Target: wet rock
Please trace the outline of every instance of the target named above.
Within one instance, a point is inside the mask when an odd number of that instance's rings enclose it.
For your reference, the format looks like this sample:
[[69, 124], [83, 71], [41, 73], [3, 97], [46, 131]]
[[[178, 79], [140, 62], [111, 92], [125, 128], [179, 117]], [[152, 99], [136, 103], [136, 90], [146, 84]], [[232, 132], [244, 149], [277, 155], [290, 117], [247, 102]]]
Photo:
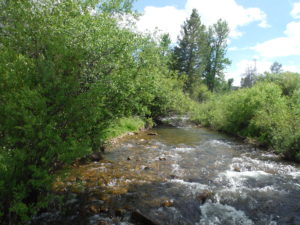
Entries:
[[213, 196], [213, 192], [209, 191], [210, 190], [206, 190], [202, 192], [203, 193], [198, 194], [196, 198], [202, 203], [200, 204], [204, 204], [205, 203], [207, 199], [211, 198]]
[[155, 221], [154, 221], [141, 213], [141, 212], [137, 210], [138, 211], [134, 211], [131, 216], [131, 220], [137, 223], [137, 224], [146, 225], [161, 225]]
[[100, 152], [96, 152], [94, 153], [90, 156], [90, 159], [93, 161], [95, 161], [97, 162], [103, 159], [103, 157], [101, 153]]
[[126, 214], [126, 210], [124, 209], [118, 209], [115, 211], [115, 215], [118, 217], [122, 217]]
[[177, 176], [173, 174], [172, 173], [169, 177], [171, 178], [169, 179], [178, 179], [178, 176]]
[[172, 200], [166, 200], [162, 202], [161, 206], [164, 207], [173, 207], [174, 205], [174, 201]]
[[159, 160], [162, 161], [166, 161], [166, 158], [164, 157], [159, 157]]
[[104, 220], [100, 221], [96, 224], [99, 225], [108, 225], [110, 224], [106, 221], [102, 221]]
[[151, 168], [147, 166], [143, 168], [145, 169], [143, 170], [147, 171], [151, 169]]
[[109, 211], [110, 210], [106, 207], [100, 207], [100, 213], [108, 213]]
[[241, 172], [241, 169], [239, 167], [235, 167], [234, 170], [236, 172]]
[[146, 135], [153, 136], [157, 136], [158, 134], [154, 132], [150, 132]]
[[101, 210], [99, 209], [101, 208], [95, 205], [92, 205], [88, 207], [89, 212], [95, 214], [101, 213], [100, 212]]

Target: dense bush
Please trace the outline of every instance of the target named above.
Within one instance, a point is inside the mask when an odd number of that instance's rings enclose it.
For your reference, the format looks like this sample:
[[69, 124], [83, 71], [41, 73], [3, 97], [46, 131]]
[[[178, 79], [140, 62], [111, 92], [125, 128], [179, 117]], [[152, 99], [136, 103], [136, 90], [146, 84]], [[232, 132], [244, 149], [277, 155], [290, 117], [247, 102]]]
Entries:
[[[246, 88], [231, 92], [224, 95], [215, 96], [210, 100], [205, 103], [198, 106], [192, 111], [192, 117], [196, 122], [209, 127], [232, 134], [257, 140], [260, 143], [271, 147], [289, 159], [300, 160], [300, 119], [299, 114], [300, 110], [299, 99], [299, 89], [295, 87], [293, 91], [288, 92], [286, 87], [291, 85], [295, 86], [294, 81], [289, 84], [278, 82], [283, 80], [290, 79], [289, 74], [283, 74], [278, 79], [266, 80], [259, 82], [251, 88]], [[299, 79], [300, 74], [296, 74], [294, 79]]]
[[95, 12], [95, 0], [67, 0], [61, 1], [45, 0], [39, 1], [26, 0], [22, 1], [0, 1], [0, 106], [0, 224], [19, 224], [37, 212], [51, 201], [50, 190], [53, 172], [59, 166], [98, 149], [101, 144], [103, 131], [114, 121], [122, 117], [132, 116], [151, 117], [175, 110], [177, 101], [186, 97], [179, 90], [180, 83], [173, 79], [161, 53], [162, 47], [149, 37], [145, 37], [121, 26], [117, 18], [124, 13], [130, 13], [130, 0], [107, 1], [103, 0]]

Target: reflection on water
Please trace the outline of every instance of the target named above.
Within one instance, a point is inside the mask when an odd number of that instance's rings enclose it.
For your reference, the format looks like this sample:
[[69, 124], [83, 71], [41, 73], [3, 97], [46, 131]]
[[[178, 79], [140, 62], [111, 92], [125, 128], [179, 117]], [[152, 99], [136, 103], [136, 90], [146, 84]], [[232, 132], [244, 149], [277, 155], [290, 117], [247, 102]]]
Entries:
[[[208, 225], [212, 224], [233, 225], [239, 225], [256, 224], [260, 225], [291, 224], [300, 224], [300, 170], [299, 165], [283, 162], [275, 155], [258, 150], [254, 150], [250, 147], [224, 135], [204, 129], [190, 127], [160, 127], [151, 131], [159, 135], [147, 135], [147, 132], [138, 135], [127, 137], [120, 145], [116, 146], [105, 154], [106, 160], [81, 166], [74, 168], [67, 178], [59, 180], [55, 183], [56, 190], [74, 193], [74, 198], [69, 204], [73, 207], [68, 216], [60, 219], [65, 224], [147, 224], [191, 224]], [[52, 224], [49, 220], [41, 220], [39, 224]], [[137, 210], [142, 219], [132, 215]], [[80, 212], [84, 208], [84, 212]]]

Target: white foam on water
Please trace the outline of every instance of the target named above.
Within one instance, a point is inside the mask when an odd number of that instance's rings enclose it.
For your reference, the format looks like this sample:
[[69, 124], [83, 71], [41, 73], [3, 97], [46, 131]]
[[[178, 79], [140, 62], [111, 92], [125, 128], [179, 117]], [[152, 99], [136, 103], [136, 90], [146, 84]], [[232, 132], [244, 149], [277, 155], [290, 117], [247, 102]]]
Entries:
[[249, 179], [254, 179], [258, 181], [262, 179], [264, 179], [272, 175], [267, 173], [263, 171], [247, 171], [241, 172], [229, 171], [229, 170], [225, 172], [220, 174], [216, 180], [218, 182], [227, 183], [233, 190], [243, 188], [244, 186], [245, 181], [246, 181]]
[[224, 205], [217, 203], [208, 202], [201, 206], [200, 205], [201, 214], [202, 212], [202, 217], [198, 225], [254, 225], [253, 221], [248, 218], [243, 211], [238, 210], [233, 207], [228, 205]]
[[168, 156], [173, 160], [176, 161], [182, 160], [182, 156], [180, 154], [172, 152], [173, 153]]
[[233, 170], [236, 168], [240, 169], [242, 171], [254, 170], [259, 171], [264, 171], [268, 173], [275, 174], [284, 175], [288, 175], [295, 172], [300, 172], [298, 169], [291, 165], [286, 165], [282, 163], [278, 162], [268, 161], [256, 159], [243, 155], [242, 157], [233, 158], [232, 160], [232, 164], [230, 166], [231, 170]]
[[300, 171], [296, 171], [298, 172], [292, 172], [288, 174], [294, 178], [294, 179], [299, 178], [300, 178]]
[[219, 140], [211, 140], [207, 141], [203, 144], [204, 146], [207, 145], [215, 148], [220, 147], [224, 147], [231, 148], [231, 145], [223, 141]]
[[177, 147], [173, 149], [175, 150], [173, 151], [182, 152], [188, 152], [194, 150], [195, 150], [195, 148], [189, 147]]
[[280, 157], [280, 156], [273, 153], [263, 153], [262, 156], [267, 158], [276, 159]]
[[183, 176], [185, 173], [186, 172], [182, 169], [181, 169], [179, 164], [172, 164], [172, 173], [177, 176]]
[[168, 181], [171, 183], [174, 183], [179, 184], [185, 186], [185, 188], [183, 190], [187, 189], [190, 193], [195, 194], [196, 194], [204, 190], [210, 189], [208, 185], [194, 182], [187, 182], [183, 180], [179, 179], [173, 179]]

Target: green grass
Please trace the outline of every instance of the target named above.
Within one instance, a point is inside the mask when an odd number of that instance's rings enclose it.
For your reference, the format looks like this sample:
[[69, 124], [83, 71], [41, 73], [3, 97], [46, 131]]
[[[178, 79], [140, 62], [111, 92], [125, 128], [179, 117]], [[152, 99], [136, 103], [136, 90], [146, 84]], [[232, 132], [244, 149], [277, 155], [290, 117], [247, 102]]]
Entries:
[[136, 132], [145, 127], [145, 123], [141, 118], [137, 117], [130, 117], [128, 118], [121, 118], [117, 120], [113, 123], [107, 128], [103, 131], [101, 138], [102, 140], [106, 141], [116, 137], [120, 136], [129, 132]]

